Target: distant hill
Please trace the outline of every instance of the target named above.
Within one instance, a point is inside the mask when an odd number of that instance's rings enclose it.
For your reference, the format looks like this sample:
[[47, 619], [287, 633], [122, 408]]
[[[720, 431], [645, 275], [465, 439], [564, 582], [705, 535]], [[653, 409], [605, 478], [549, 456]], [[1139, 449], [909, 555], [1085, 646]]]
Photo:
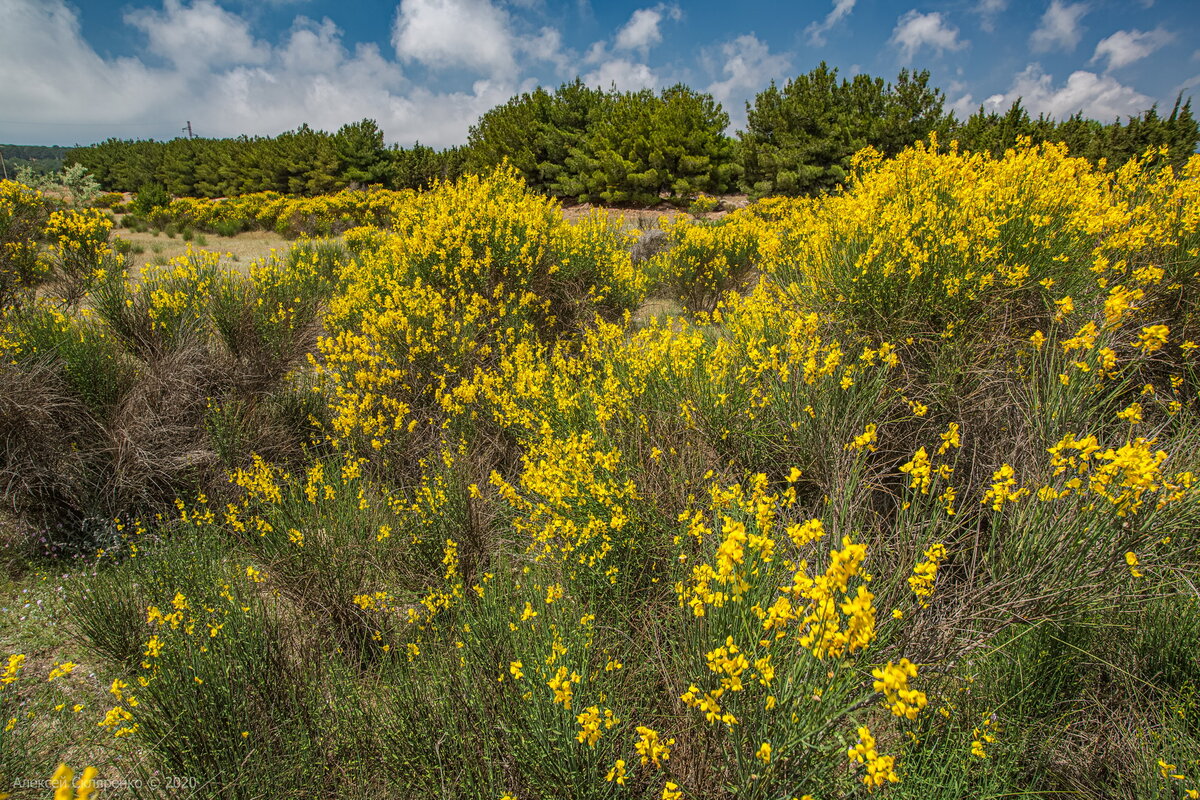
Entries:
[[[17, 170], [22, 167], [28, 166], [38, 173], [48, 173], [62, 169], [64, 156], [72, 148], [59, 146], [0, 144], [0, 154], [3, 158], [4, 169], [10, 178], [14, 177]], [[1, 178], [4, 172], [0, 172]]]

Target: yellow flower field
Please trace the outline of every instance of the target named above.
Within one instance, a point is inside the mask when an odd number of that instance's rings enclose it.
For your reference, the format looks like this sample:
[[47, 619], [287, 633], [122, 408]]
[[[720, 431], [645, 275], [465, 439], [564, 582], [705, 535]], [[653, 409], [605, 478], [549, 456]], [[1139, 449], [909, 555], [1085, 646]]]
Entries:
[[[344, 245], [303, 240], [291, 254], [230, 274], [204, 252], [128, 275], [109, 246], [102, 216], [48, 212], [29, 268], [30, 239], [4, 241], [2, 356], [5, 498], [28, 531], [61, 524], [55, 571], [73, 571], [61, 611], [81, 654], [35, 673], [33, 650], [2, 653], [0, 775], [49, 776], [60, 762], [96, 765], [97, 779], [137, 773], [196, 777], [198, 797], [763, 798], [1086, 796], [1181, 798], [1200, 793], [1200, 618], [1196, 594], [1200, 516], [1200, 156], [1177, 174], [1146, 159], [1107, 173], [1053, 145], [1023, 146], [997, 159], [931, 140], [888, 160], [864, 150], [849, 188], [822, 199], [765, 199], [716, 221], [664, 222], [669, 250], [635, 263], [629, 250], [639, 235], [601, 213], [572, 224], [508, 170], [379, 199], [344, 196], [304, 201], [317, 226], [344, 232]], [[0, 238], [38, 201], [0, 183]], [[649, 299], [680, 310], [637, 324], [634, 313]], [[256, 197], [226, 201], [265, 208], [295, 200]], [[198, 225], [222, 205], [192, 202]]]

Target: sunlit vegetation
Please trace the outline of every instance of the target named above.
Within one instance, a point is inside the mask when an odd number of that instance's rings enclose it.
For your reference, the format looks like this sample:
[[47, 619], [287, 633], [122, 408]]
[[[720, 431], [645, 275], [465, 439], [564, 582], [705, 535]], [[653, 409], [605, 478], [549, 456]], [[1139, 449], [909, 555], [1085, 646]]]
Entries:
[[[346, 193], [303, 200], [257, 194], [216, 204], [175, 200], [172, 213], [261, 215], [283, 203], [341, 241], [302, 240], [290, 253], [233, 273], [203, 251], [131, 275], [112, 248], [103, 212], [65, 209], [20, 184], [0, 183], [0, 443], [0, 475], [13, 530], [30, 542], [27, 570], [66, 573], [60, 609], [81, 650], [69, 660], [28, 646], [0, 654], [0, 776], [51, 776], [60, 763], [96, 766], [95, 776], [192, 776], [202, 797], [772, 798], [1077, 796], [1179, 798], [1200, 796], [1200, 625], [1196, 589], [1200, 511], [1200, 156], [1177, 165], [1161, 150], [1104, 170], [1056, 145], [1025, 142], [1003, 154], [967, 151], [934, 136], [889, 158], [867, 147], [846, 161], [847, 189], [824, 197], [766, 198], [718, 219], [665, 221], [663, 251], [635, 262], [629, 250], [641, 235], [602, 212], [568, 224], [556, 200], [530, 190], [514, 168], [437, 183], [428, 192]], [[637, 315], [650, 300], [671, 313]]]

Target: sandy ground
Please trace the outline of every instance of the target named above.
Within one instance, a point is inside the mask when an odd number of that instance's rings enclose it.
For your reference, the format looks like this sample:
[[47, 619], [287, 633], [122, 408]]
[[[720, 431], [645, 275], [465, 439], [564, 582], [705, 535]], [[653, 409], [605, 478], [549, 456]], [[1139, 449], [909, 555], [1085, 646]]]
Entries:
[[157, 259], [167, 260], [186, 254], [189, 246], [196, 250], [206, 250], [224, 254], [221, 261], [245, 267], [255, 260], [267, 257], [274, 251], [285, 254], [294, 243], [273, 232], [265, 231], [244, 232], [233, 237], [226, 237], [208, 233], [195, 235], [192, 242], [186, 242], [180, 234], [171, 239], [164, 233], [145, 232], [141, 233], [123, 228], [117, 228], [113, 231], [115, 236], [142, 248], [142, 252], [130, 252], [131, 268], [137, 269]]

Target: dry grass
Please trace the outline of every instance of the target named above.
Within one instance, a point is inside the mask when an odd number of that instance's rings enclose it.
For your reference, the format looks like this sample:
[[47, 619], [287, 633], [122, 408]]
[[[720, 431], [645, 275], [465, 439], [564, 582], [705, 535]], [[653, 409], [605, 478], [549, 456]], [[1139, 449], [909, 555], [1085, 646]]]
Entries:
[[202, 245], [197, 241], [187, 242], [180, 234], [172, 238], [161, 232], [139, 232], [122, 228], [115, 230], [115, 235], [143, 249], [142, 253], [130, 252], [130, 267], [137, 270], [157, 259], [170, 259], [187, 254], [188, 248], [222, 253], [224, 263], [239, 265], [243, 268], [254, 260], [269, 257], [274, 251], [282, 254], [291, 249], [293, 242], [272, 231], [254, 231], [242, 233], [232, 237], [225, 237], [210, 233], [198, 234], [207, 244]]

